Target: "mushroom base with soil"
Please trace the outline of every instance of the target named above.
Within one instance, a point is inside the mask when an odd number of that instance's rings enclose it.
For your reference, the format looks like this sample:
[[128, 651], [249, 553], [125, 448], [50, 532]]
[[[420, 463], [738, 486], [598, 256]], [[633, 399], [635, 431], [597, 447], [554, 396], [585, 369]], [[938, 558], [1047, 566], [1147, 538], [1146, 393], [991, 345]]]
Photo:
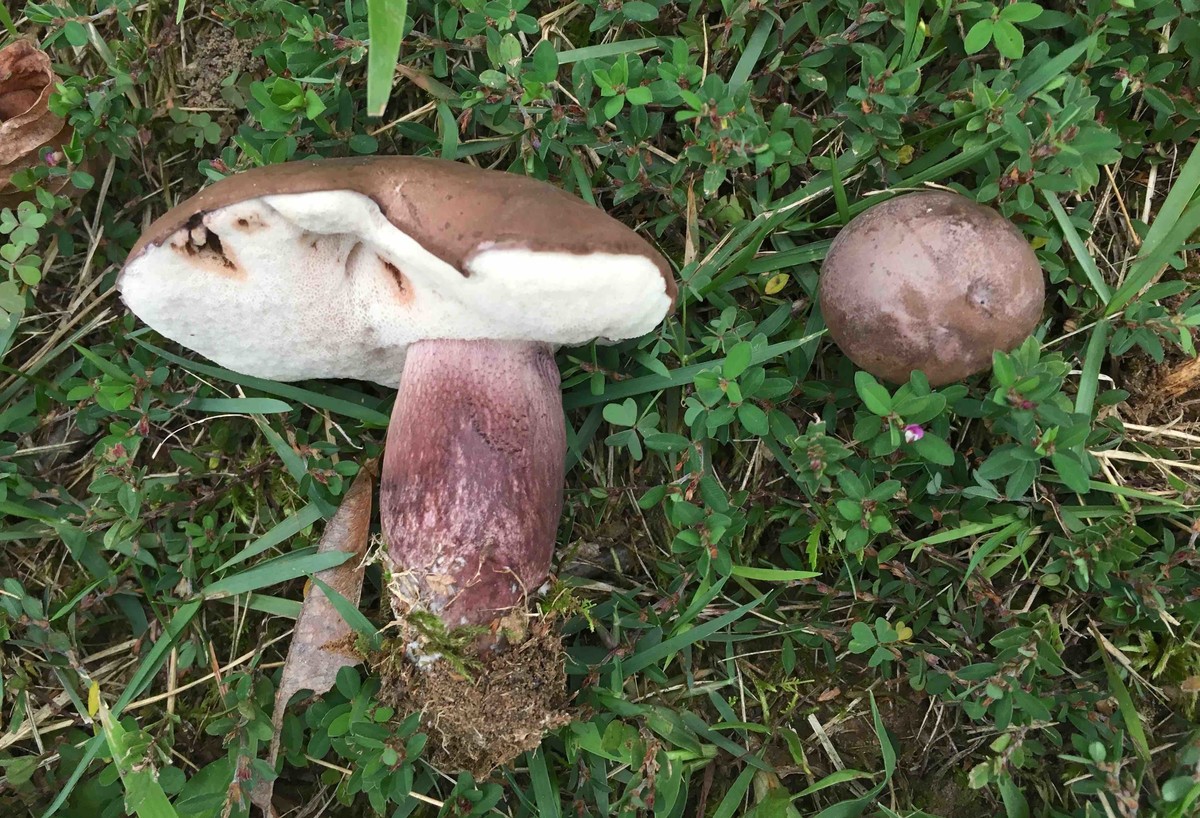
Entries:
[[393, 640], [371, 659], [372, 669], [381, 677], [380, 699], [401, 714], [420, 712], [424, 731], [431, 737], [424, 754], [436, 768], [451, 771], [466, 770], [480, 780], [516, 759], [521, 753], [537, 748], [545, 734], [570, 722], [564, 654], [557, 621], [552, 617], [529, 618], [524, 634], [510, 642], [504, 650], [486, 652], [464, 671], [445, 659], [420, 666], [412, 662], [406, 640]]
[[481, 773], [536, 745], [544, 731], [566, 720], [561, 710], [565, 689], [560, 642], [548, 622], [528, 617], [528, 603], [548, 579], [562, 503], [566, 443], [557, 366], [547, 344], [496, 340], [429, 340], [410, 346], [389, 428], [381, 480], [381, 519], [387, 550], [388, 583], [400, 639], [380, 661], [393, 696], [423, 713], [446, 763]]

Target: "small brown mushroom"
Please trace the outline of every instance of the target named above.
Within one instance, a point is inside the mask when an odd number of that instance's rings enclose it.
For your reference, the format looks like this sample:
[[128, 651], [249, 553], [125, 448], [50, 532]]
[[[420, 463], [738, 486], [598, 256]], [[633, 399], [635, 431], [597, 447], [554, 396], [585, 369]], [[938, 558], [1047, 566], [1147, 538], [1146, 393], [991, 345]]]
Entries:
[[950, 383], [990, 367], [994, 350], [1010, 351], [1034, 330], [1041, 316], [1045, 297], [1043, 274], [1033, 249], [1018, 229], [997, 212], [950, 191], [925, 191], [897, 196], [860, 214], [842, 229], [831, 246], [822, 267], [818, 299], [831, 337], [857, 366], [892, 383], [905, 383], [914, 370], [923, 370], [932, 386]]

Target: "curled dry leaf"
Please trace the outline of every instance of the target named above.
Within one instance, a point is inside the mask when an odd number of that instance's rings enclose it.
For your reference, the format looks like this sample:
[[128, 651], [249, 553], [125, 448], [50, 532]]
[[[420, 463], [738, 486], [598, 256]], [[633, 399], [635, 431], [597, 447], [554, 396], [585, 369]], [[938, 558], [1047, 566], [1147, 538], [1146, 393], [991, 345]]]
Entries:
[[[363, 658], [354, 650], [354, 631], [338, 612], [323, 590], [315, 583], [311, 583], [306, 592], [276, 695], [273, 716], [273, 734], [267, 761], [273, 768], [278, 755], [282, 725], [288, 701], [299, 691], [308, 690], [318, 695], [331, 689], [341, 668], [358, 664]], [[376, 464], [370, 463], [362, 469], [347, 492], [337, 512], [324, 531], [318, 549], [319, 553], [339, 550], [353, 555], [340, 565], [318, 572], [315, 576], [356, 607], [360, 599], [365, 569], [364, 558], [369, 541], [373, 488]], [[272, 805], [273, 785], [269, 781], [254, 788], [252, 799], [268, 817], [276, 815]]]
[[[49, 56], [26, 40], [18, 40], [0, 50], [0, 206], [12, 207], [31, 197], [29, 193], [12, 188], [11, 179], [15, 173], [33, 166], [41, 161], [42, 149], [48, 147], [58, 148], [71, 139], [72, 130], [65, 120], [51, 113], [48, 107], [49, 98], [60, 78], [53, 72]], [[69, 176], [55, 177], [52, 189], [56, 191], [67, 185]]]

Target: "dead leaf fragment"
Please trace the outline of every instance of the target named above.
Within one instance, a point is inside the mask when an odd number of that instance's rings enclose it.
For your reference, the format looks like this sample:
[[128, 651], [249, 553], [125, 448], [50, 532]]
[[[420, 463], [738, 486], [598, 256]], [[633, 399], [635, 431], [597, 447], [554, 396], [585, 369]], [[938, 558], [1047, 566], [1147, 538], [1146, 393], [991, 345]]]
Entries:
[[[57, 148], [69, 141], [73, 132], [65, 120], [51, 113], [48, 107], [49, 98], [60, 78], [52, 71], [50, 57], [27, 40], [18, 40], [0, 50], [0, 206], [12, 207], [31, 196], [12, 187], [11, 178], [17, 172], [33, 166], [41, 160], [42, 149], [49, 146]], [[52, 188], [56, 192], [67, 184], [69, 176], [55, 177]]]
[[[273, 734], [267, 762], [273, 767], [278, 756], [282, 726], [288, 702], [300, 690], [311, 690], [316, 696], [331, 689], [341, 668], [358, 664], [362, 659], [353, 648], [355, 634], [317, 584], [309, 582], [276, 695], [273, 716]], [[337, 512], [324, 531], [318, 549], [319, 554], [335, 550], [351, 553], [351, 557], [338, 566], [318, 572], [315, 576], [355, 606], [360, 600], [365, 569], [364, 558], [369, 542], [375, 463], [363, 467], [347, 492]], [[269, 817], [276, 814], [272, 805], [273, 785], [268, 782], [255, 787], [251, 798]]]
[[1178, 399], [1194, 391], [1200, 390], [1200, 358], [1193, 358], [1169, 370], [1162, 379], [1160, 386], [1168, 399]]

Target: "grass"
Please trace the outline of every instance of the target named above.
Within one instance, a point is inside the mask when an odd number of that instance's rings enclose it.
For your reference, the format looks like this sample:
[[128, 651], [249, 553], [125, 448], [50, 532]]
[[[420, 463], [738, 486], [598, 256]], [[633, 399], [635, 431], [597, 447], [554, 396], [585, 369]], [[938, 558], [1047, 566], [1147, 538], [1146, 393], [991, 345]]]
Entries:
[[[112, 288], [122, 261], [148, 220], [225, 172], [301, 157], [377, 153], [439, 155], [547, 179], [602, 206], [655, 243], [678, 269], [680, 309], [650, 338], [559, 352], [572, 451], [555, 589], [544, 604], [562, 615], [573, 722], [485, 781], [431, 764], [433, 733], [381, 700], [379, 680], [363, 668], [343, 670], [333, 690], [285, 718], [275, 794], [302, 815], [962, 816], [1189, 816], [1200, 802], [1200, 556], [1200, 387], [1169, 378], [1193, 357], [1200, 311], [1196, 4], [999, 4], [918, 0], [734, 3], [462, 1], [369, 2], [54, 0], [0, 11], [7, 38], [35, 37], [62, 79], [50, 107], [73, 125], [74, 138], [16, 182], [41, 193], [0, 213], [0, 811], [6, 816], [244, 816], [254, 784], [277, 773], [265, 762], [274, 696], [306, 578], [341, 559], [314, 547], [359, 466], [380, 454], [392, 393], [371, 383], [276, 383], [232, 373], [156, 336], [124, 311]], [[864, 379], [827, 339], [815, 299], [820, 262], [839, 226], [884, 197], [925, 186], [950, 187], [999, 209], [1025, 232], [1048, 275], [1048, 305], [1034, 338], [979, 376], [936, 390]], [[380, 574], [370, 569], [361, 610], [379, 627], [389, 618]], [[919, 446], [894, 433], [918, 421], [927, 434]]]

